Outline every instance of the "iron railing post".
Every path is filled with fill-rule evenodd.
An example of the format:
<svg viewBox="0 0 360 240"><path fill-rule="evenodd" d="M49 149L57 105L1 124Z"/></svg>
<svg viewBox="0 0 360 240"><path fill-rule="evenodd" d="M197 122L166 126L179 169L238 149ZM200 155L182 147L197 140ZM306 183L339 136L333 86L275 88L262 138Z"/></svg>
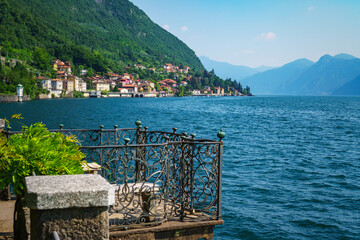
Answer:
<svg viewBox="0 0 360 240"><path fill-rule="evenodd" d="M119 144L118 140L118 136L117 131L118 125L115 125L113 126L114 128L113 132L114 130L114 145L118 145Z"/></svg>
<svg viewBox="0 0 360 240"><path fill-rule="evenodd" d="M218 201L217 208L217 219L221 219L221 212L222 194L222 164L223 146L223 142L219 143L218 161L218 190L217 197Z"/></svg>
<svg viewBox="0 0 360 240"><path fill-rule="evenodd" d="M180 211L180 220L182 221L184 218L184 209L185 193L186 192L185 188L185 184L186 184L184 180L186 180L185 175L185 155L186 147L185 142L183 137L181 143L182 147L182 152L180 168L180 177L179 179L181 183L180 196L180 202L181 206Z"/></svg>
<svg viewBox="0 0 360 240"><path fill-rule="evenodd" d="M141 149L137 148L135 149L136 153L136 167L135 165L136 173L136 182L144 181L144 175L142 178L142 174L146 174L144 173L142 173L142 166L140 162L140 161L144 159L142 159ZM136 136L136 144L141 144L141 130L142 126L139 117L135 123L136 127L137 125Z"/></svg>
<svg viewBox="0 0 360 240"><path fill-rule="evenodd" d="M190 165L189 179L190 189L190 209L193 214L194 212L194 199L193 195L194 183L195 172L194 171L194 166L195 150L196 146L193 140L194 140L196 135L191 133L192 141L191 155L189 163Z"/></svg>
<svg viewBox="0 0 360 240"><path fill-rule="evenodd" d="M218 152L218 190L217 197L218 201L217 210L217 219L221 219L221 211L222 193L222 165L223 147L223 143L222 139L225 137L225 133L224 133L221 128L220 130L217 134L217 136L220 140Z"/></svg>
<svg viewBox="0 0 360 240"><path fill-rule="evenodd" d="M169 143L167 139L167 142L165 146L164 147L164 153L163 155L165 159L164 158L165 170L165 180L164 197L164 216L165 222L167 219L167 213L166 208L169 201L169 180L170 182L169 173L170 169L169 168Z"/></svg>
<svg viewBox="0 0 360 240"><path fill-rule="evenodd" d="M101 125L99 126L100 130L100 141L99 145L102 146L103 140L103 127L105 126Z"/></svg>

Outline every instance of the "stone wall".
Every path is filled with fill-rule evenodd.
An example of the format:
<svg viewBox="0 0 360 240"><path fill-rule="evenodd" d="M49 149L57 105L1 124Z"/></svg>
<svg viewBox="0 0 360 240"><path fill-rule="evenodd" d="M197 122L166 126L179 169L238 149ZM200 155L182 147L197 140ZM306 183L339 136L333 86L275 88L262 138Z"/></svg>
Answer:
<svg viewBox="0 0 360 240"><path fill-rule="evenodd" d="M37 99L51 99L51 97L52 99L51 94L39 94L37 97Z"/></svg>
<svg viewBox="0 0 360 240"><path fill-rule="evenodd" d="M30 210L30 217L31 239L47 239L52 240L52 234L55 230L61 239L94 239L109 240L109 223L108 206L113 205L115 201L114 189L106 180L97 174L81 174L78 175L40 176L29 176L25 178L26 184L26 203Z"/></svg>
<svg viewBox="0 0 360 240"><path fill-rule="evenodd" d="M0 102L18 102L18 96L16 95L0 95ZM23 101L28 101L30 100L30 96L28 95L24 95L23 97Z"/></svg>
<svg viewBox="0 0 360 240"><path fill-rule="evenodd" d="M56 230L61 240L62 239L109 239L108 223L109 221L107 207L93 207L91 208L74 208L64 209L42 210L31 210L31 239L47 239L52 240L51 235L52 231Z"/></svg>

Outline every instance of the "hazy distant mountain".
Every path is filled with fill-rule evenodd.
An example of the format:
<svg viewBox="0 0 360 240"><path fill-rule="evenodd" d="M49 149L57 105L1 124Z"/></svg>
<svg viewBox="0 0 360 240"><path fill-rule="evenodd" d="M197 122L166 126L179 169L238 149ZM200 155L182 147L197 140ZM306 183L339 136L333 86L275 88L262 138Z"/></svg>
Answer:
<svg viewBox="0 0 360 240"><path fill-rule="evenodd" d="M316 63L314 63L306 59L300 59L285 65L281 67L253 75L242 80L243 84L249 85L253 94L265 94L274 95L278 94L289 95L318 95L341 94L354 94L359 91L358 79L356 77L360 75L360 59L344 53L333 56L327 55L322 56Z"/></svg>
<svg viewBox="0 0 360 240"><path fill-rule="evenodd" d="M315 63L307 59L299 59L297 60L286 64L281 67L269 70L264 72L258 73L242 80L245 84L249 85L253 94L286 94L287 85L291 83L295 79L303 73L309 67Z"/></svg>
<svg viewBox="0 0 360 240"><path fill-rule="evenodd" d="M261 66L257 68L252 68L245 66L240 66L234 65L224 62L219 62L212 60L207 57L203 56L199 57L199 58L204 66L208 71L214 70L217 75L223 78L232 78L233 80L237 80L242 82L241 80L247 77L257 73L260 72L265 71L272 68L272 67L265 66Z"/></svg>
<svg viewBox="0 0 360 240"><path fill-rule="evenodd" d="M350 55L342 54L333 57L329 55L325 55L320 58L318 62L311 66L289 85L288 85L286 89L288 93L292 94L311 95L326 95L330 94L335 90L342 86L346 83L352 80L360 74L360 59L354 57Z"/></svg>
<svg viewBox="0 0 360 240"><path fill-rule="evenodd" d="M259 72L262 72L272 69L276 68L274 67L267 66L261 65L263 66L260 66L256 68L253 68Z"/></svg>
<svg viewBox="0 0 360 240"><path fill-rule="evenodd" d="M347 60L355 59L357 58L353 56L348 54L342 53L337 55L336 55L332 58Z"/></svg>
<svg viewBox="0 0 360 240"><path fill-rule="evenodd" d="M360 95L360 74L359 76L352 80L346 83L342 86L334 91L332 94L335 95Z"/></svg>

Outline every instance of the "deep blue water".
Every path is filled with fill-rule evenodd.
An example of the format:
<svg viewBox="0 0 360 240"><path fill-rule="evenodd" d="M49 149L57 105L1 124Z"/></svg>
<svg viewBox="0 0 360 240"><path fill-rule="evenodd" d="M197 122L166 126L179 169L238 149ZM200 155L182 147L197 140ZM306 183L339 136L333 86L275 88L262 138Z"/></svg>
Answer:
<svg viewBox="0 0 360 240"><path fill-rule="evenodd" d="M22 113L26 123L42 121L50 128L56 128L59 123L63 123L66 128L96 128L101 124L110 129L115 123L121 127L133 127L138 116L149 129L171 131L171 127L177 127L180 132L196 133L198 137L216 139L216 134L221 127L225 133L223 163L223 206L222 211L225 224L215 228L215 239L360 239L360 97L243 97L197 98L124 99L67 99L47 100L18 103L0 103L0 117L8 117L15 113Z"/></svg>

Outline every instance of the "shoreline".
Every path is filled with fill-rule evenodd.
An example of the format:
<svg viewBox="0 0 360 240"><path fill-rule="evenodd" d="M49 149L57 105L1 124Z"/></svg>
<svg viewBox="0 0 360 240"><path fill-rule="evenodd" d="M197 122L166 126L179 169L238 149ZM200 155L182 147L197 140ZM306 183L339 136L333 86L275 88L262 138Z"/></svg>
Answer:
<svg viewBox="0 0 360 240"><path fill-rule="evenodd" d="M110 96L106 95L102 95L94 97L90 96L78 97L58 97L54 98L45 96L39 96L34 99L30 99L29 95L21 101L18 100L17 95L1 95L4 96L12 96L8 98L5 97L0 99L0 103L11 103L16 102L33 101L40 100L59 99L77 99L98 98L173 98L194 97L245 97L255 96L253 95L235 95L225 94L219 95L221 94L201 95L195 95L181 96L176 96L173 94L168 94L157 96L153 94L155 93L151 93L151 97L150 95L146 95L143 93L138 93L135 95L129 96L131 95L122 96L121 94L117 93L116 94L118 95L110 94Z"/></svg>

